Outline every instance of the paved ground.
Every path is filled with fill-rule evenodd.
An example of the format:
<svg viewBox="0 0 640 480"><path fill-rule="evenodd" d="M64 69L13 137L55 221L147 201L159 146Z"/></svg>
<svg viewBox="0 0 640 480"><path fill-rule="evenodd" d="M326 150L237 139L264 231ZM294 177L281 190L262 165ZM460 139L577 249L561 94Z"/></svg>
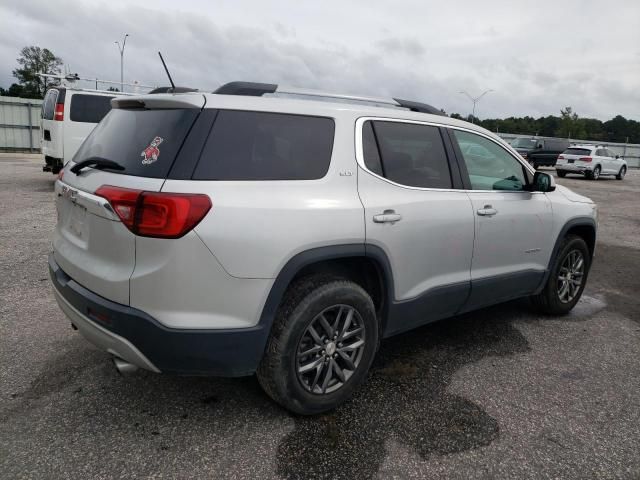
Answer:
<svg viewBox="0 0 640 480"><path fill-rule="evenodd" d="M599 201L601 216L601 229L595 262L585 296L572 315L561 319L537 317L520 301L435 324L385 342L368 383L351 402L330 415L314 418L295 418L276 406L262 393L255 378L235 379L181 378L149 374L123 378L116 373L106 355L96 350L74 332L55 304L48 282L46 260L55 213L52 201L52 175L41 172L38 160L0 157L0 478L123 478L146 477L193 478L640 478L640 172L632 172L625 181L569 179L559 181Z"/></svg>

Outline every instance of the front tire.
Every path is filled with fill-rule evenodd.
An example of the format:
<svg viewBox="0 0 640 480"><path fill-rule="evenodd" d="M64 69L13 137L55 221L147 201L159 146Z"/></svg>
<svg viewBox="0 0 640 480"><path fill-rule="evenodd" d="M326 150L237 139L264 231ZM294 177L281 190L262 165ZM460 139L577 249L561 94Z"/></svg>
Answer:
<svg viewBox="0 0 640 480"><path fill-rule="evenodd" d="M624 177L626 173L626 166L623 165L620 170L616 176L616 179L619 180L623 180Z"/></svg>
<svg viewBox="0 0 640 480"><path fill-rule="evenodd" d="M584 290L591 262L591 257L588 246L582 238L575 235L570 235L563 239L545 285L540 293L531 297L533 305L542 313L550 315L564 315L570 312L579 300Z"/></svg>
<svg viewBox="0 0 640 480"><path fill-rule="evenodd" d="M350 397L355 390L365 379L378 347L378 323L372 299L362 287L350 281L334 277L313 276L300 279L290 287L278 311L267 346L265 354L257 370L258 380L265 391L273 400L294 413L306 415L317 414L333 409Z"/></svg>

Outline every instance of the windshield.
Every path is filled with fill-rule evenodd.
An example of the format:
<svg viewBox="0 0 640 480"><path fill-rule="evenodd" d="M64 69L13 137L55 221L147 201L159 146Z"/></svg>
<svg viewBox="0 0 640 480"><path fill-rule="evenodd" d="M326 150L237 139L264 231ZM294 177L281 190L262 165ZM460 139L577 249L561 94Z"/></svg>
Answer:
<svg viewBox="0 0 640 480"><path fill-rule="evenodd" d="M532 149L534 148L536 144L535 139L527 138L517 138L513 140L510 143L512 147L517 148L527 148Z"/></svg>

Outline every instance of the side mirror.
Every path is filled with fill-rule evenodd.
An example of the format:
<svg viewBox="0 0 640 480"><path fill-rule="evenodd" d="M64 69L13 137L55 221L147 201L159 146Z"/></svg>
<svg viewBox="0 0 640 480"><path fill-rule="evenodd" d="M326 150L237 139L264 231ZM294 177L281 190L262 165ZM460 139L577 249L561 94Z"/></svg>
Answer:
<svg viewBox="0 0 640 480"><path fill-rule="evenodd" d="M536 171L534 175L533 182L531 186L531 190L537 192L551 192L555 190L556 186L555 181L553 176L547 173Z"/></svg>
<svg viewBox="0 0 640 480"><path fill-rule="evenodd" d="M536 148L538 149L542 149L543 148L543 144L542 143L538 143L540 144L537 144Z"/></svg>
<svg viewBox="0 0 640 480"><path fill-rule="evenodd" d="M621 158L620 155L616 155L615 158L617 159Z"/></svg>

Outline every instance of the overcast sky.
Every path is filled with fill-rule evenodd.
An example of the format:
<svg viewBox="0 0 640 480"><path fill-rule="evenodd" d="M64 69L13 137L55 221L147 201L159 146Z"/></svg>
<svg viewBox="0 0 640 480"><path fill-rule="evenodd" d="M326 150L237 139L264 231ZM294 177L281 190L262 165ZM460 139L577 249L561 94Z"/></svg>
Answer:
<svg viewBox="0 0 640 480"><path fill-rule="evenodd" d="M11 0L0 3L0 86L9 87L19 50L28 44L46 47L62 58L72 71L84 76L120 80L120 56L114 41L129 33L125 53L125 80L165 86L167 82L156 52L161 49L176 83L210 91L231 80L258 81L356 94L393 96L430 103L449 112L471 113L471 102L458 92L465 90L475 96L488 89L494 89L478 105L477 115L481 118L557 114L562 107L571 106L581 116L609 119L617 114L640 121L640 0L576 1L473 0L469 1L278 1L250 0L220 1L156 0L148 2L117 0L107 2L74 0L38 1Z"/></svg>

